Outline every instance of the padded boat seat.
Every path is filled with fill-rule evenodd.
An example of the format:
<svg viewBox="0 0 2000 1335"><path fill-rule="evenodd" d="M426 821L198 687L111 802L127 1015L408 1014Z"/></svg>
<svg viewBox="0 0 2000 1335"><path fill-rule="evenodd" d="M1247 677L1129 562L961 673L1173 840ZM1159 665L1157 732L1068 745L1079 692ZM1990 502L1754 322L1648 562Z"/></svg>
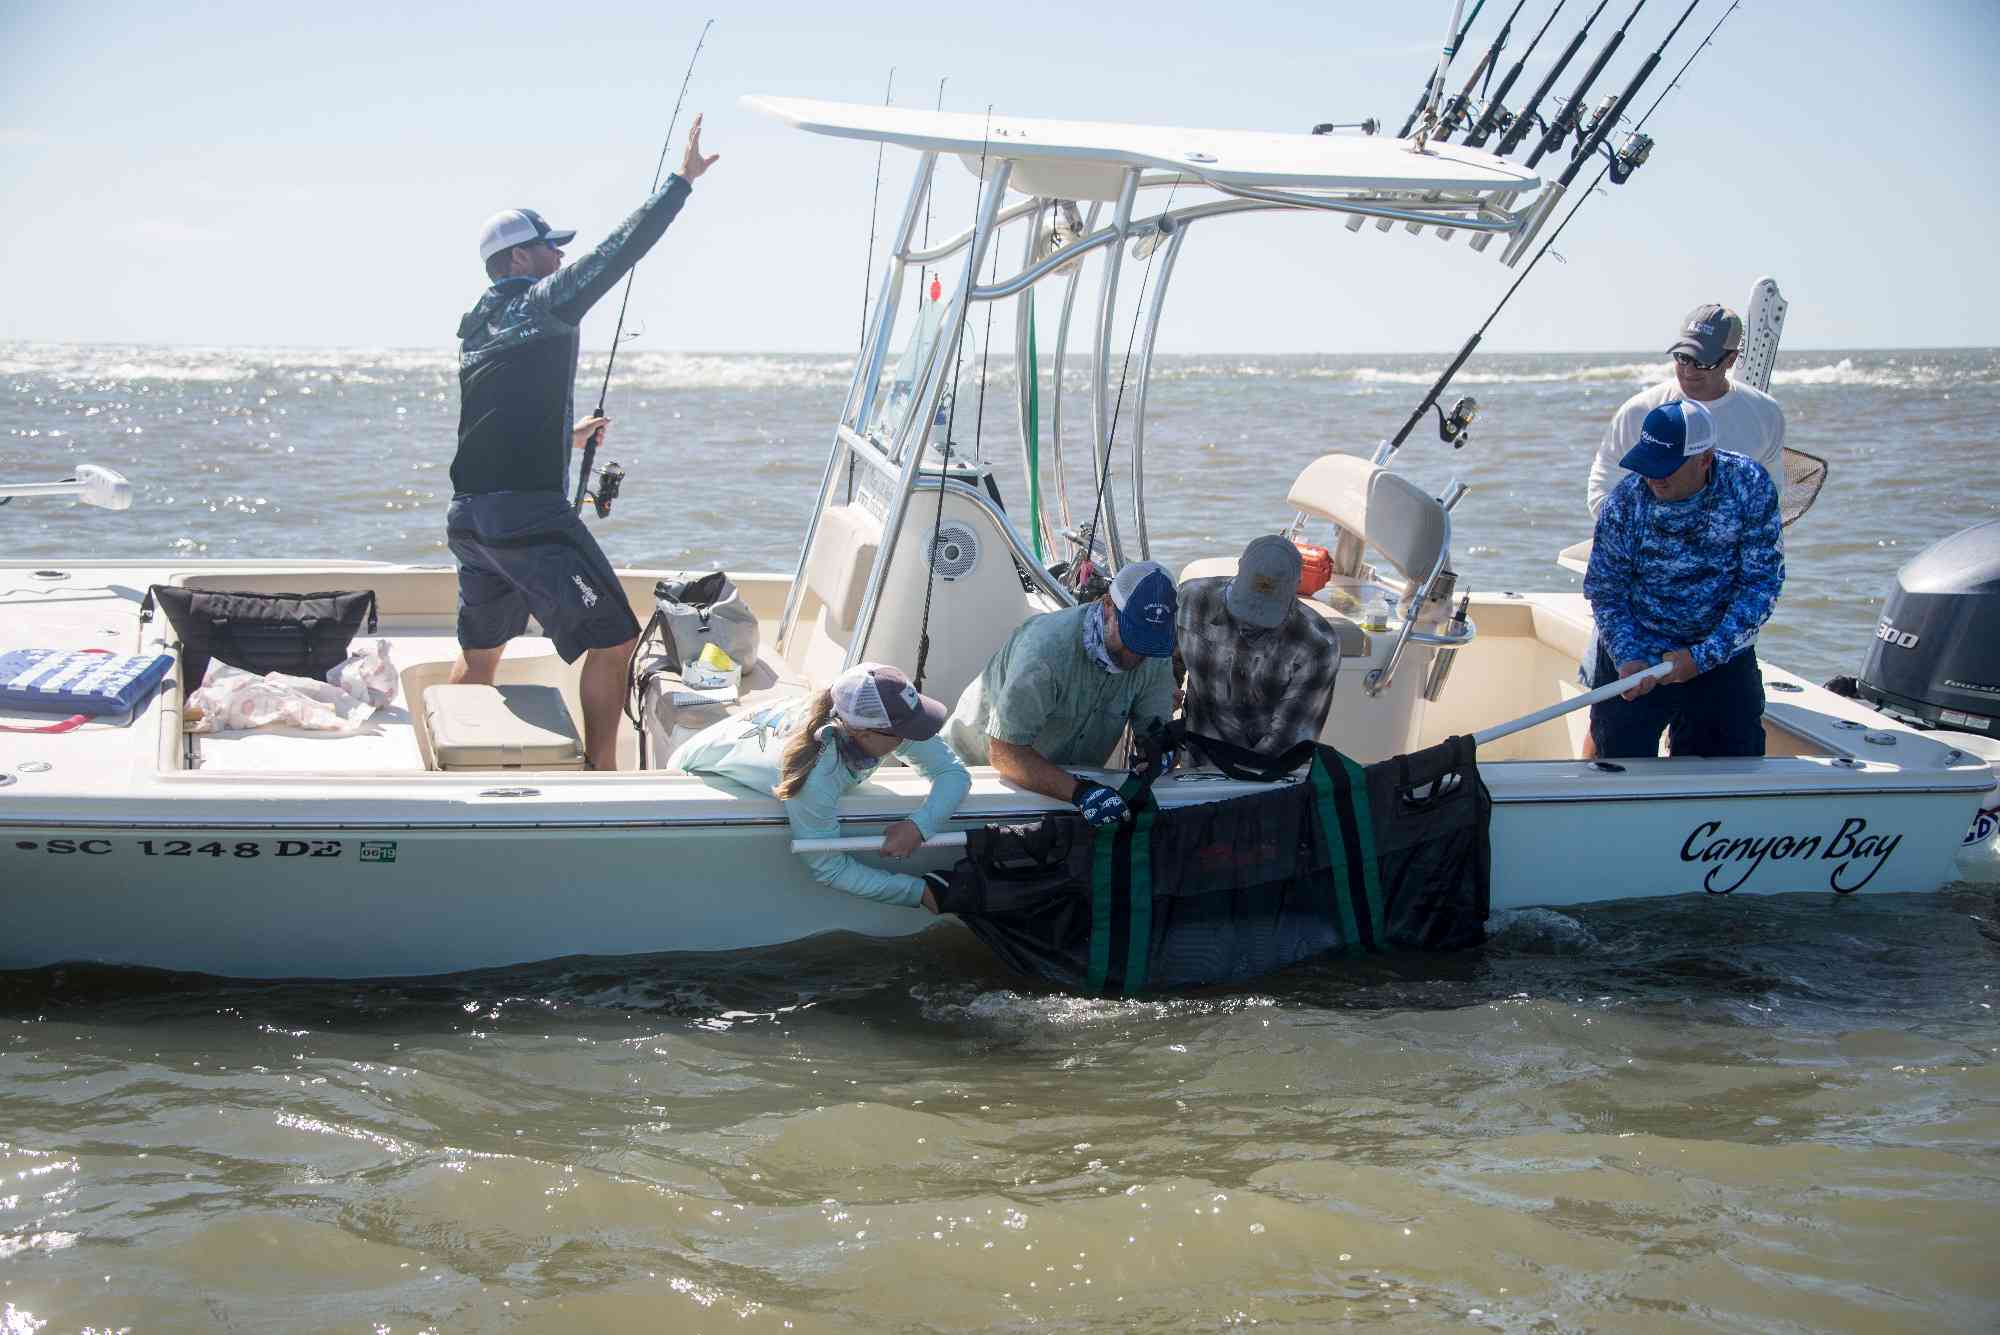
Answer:
<svg viewBox="0 0 2000 1335"><path fill-rule="evenodd" d="M779 674L768 659L760 657L743 679L737 700L726 703L675 704L674 694L682 688L679 676L665 670L649 673L649 669L665 667L656 657L638 664L641 683L639 710L645 737L643 770L666 770L672 753L685 741L718 721L811 693L803 677Z"/></svg>
<svg viewBox="0 0 2000 1335"><path fill-rule="evenodd" d="M576 770L584 768L585 760L578 730L557 688L528 684L478 685L447 685L432 686L424 694L424 706L430 738L439 769L447 771L531 770Z"/></svg>
<svg viewBox="0 0 2000 1335"><path fill-rule="evenodd" d="M1341 654L1344 659L1363 659L1369 657L1373 646L1368 633L1357 623L1329 606L1312 598L1301 598L1301 602L1310 610L1333 624L1338 634ZM1182 583L1194 579L1218 576L1233 577L1238 565L1238 557L1218 557L1195 560L1183 568L1180 577Z"/></svg>

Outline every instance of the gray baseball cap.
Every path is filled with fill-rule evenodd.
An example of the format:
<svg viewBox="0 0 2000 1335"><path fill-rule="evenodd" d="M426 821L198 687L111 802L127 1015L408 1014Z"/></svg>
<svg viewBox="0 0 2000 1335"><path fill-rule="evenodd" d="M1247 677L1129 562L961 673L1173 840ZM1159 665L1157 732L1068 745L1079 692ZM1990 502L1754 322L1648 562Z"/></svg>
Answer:
<svg viewBox="0 0 2000 1335"><path fill-rule="evenodd" d="M919 693L904 673L892 665L865 662L848 669L835 679L830 688L836 715L848 726L891 733L906 740L926 740L938 734L949 712L941 702Z"/></svg>
<svg viewBox="0 0 2000 1335"><path fill-rule="evenodd" d="M1678 332L1678 338L1668 350L1669 354L1685 352L1704 365L1714 365L1729 351L1740 349L1743 339L1744 325L1739 315L1719 304L1710 303L1698 306L1685 317Z"/></svg>
<svg viewBox="0 0 2000 1335"><path fill-rule="evenodd" d="M1283 624L1296 600L1302 564L1300 552L1291 541L1271 534L1254 539L1245 549L1224 595L1225 608L1233 619L1252 628L1271 629Z"/></svg>

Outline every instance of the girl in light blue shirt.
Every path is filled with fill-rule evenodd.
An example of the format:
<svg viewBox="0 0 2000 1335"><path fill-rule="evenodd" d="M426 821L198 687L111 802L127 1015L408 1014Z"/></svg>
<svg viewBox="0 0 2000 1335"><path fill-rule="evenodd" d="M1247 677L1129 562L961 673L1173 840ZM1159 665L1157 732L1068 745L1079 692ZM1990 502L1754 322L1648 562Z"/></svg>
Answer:
<svg viewBox="0 0 2000 1335"><path fill-rule="evenodd" d="M676 749L669 765L691 774L717 777L782 800L795 839L838 836L837 803L892 752L932 781L926 802L886 830L879 853L888 858L905 858L944 827L970 788L970 774L938 735L948 712L940 702L919 694L902 671L884 664L861 664L841 674L829 688L802 701L777 704L711 725ZM841 853L801 854L817 881L869 900L937 910L936 895L947 879L936 872L921 877L874 868Z"/></svg>

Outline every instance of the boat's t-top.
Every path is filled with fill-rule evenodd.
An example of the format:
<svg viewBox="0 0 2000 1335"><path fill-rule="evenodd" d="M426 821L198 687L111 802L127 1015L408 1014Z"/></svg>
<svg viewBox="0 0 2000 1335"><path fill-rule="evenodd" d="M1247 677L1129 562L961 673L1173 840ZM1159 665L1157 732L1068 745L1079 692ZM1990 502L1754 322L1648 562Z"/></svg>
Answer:
<svg viewBox="0 0 2000 1335"><path fill-rule="evenodd" d="M1550 194L1538 176L1491 154L1460 145L1348 135L1192 129L921 110L756 96L745 103L813 133L909 148L918 152L916 172L891 244L778 634L788 657L816 676L870 656L898 662L928 633L919 625L887 635L878 620L913 491L945 491L912 556L936 578L954 580L953 560L978 550L981 529L1010 548L1019 581L1033 601L1067 603L1074 590L1051 573L1089 562L1105 572L1150 555L1143 488L1147 388L1165 294L1192 225L1203 219L1266 211L1317 211L1340 216L1349 227L1465 236L1476 250L1502 235L1501 260L1516 264L1546 217ZM1009 515L995 503L980 464L939 439L955 408L956 360L973 304L1018 298L1015 341L1018 434L1028 494ZM1063 370L1085 257L1102 252L1090 343L1090 490L1073 502L1063 458ZM981 182L973 226L926 248L919 239L939 159L955 155ZM1043 498L1041 375L1035 338L1034 288L1053 278L1063 285L1050 377L1048 473L1055 481L1052 507ZM1114 323L1123 263L1128 256L1155 269L1135 345L1114 358ZM1129 534L1107 484L1120 417L1127 424L1121 489L1129 489ZM1021 238L1016 268L992 261L995 237L1012 226ZM818 612L817 653L794 642L795 628ZM904 287L914 266L922 286L913 312L905 310ZM1112 377L1114 365L1136 368L1131 399ZM914 321L893 367L899 322ZM961 663L945 679L968 675Z"/></svg>

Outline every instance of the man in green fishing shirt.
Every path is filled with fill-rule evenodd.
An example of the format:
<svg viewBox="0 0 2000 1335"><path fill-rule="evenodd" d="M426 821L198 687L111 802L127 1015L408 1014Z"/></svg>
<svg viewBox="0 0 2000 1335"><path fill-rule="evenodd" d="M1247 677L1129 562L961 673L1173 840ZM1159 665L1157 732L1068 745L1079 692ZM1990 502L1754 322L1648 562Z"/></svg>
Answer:
<svg viewBox="0 0 2000 1335"><path fill-rule="evenodd" d="M1156 561L1126 564L1103 599L1028 618L962 694L945 730L948 743L967 764L990 764L1012 785L1074 805L1092 825L1114 825L1130 814L1122 797L1107 785L1071 774L1064 766L1102 768L1128 727L1140 738L1172 717L1175 687L1170 664L1175 642L1176 587ZM1172 765L1169 754L1154 762L1162 771Z"/></svg>

